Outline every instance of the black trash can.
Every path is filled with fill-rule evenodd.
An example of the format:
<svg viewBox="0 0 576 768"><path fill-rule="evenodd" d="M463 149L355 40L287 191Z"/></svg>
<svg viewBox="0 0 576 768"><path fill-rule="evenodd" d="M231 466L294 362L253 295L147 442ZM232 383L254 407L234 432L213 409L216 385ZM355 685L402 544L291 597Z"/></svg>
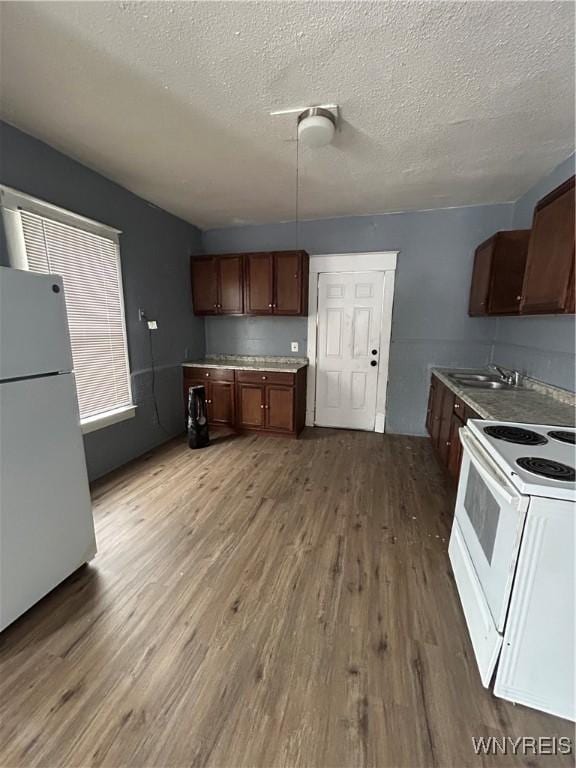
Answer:
<svg viewBox="0 0 576 768"><path fill-rule="evenodd" d="M200 385L194 385L189 388L188 407L188 421L187 425L188 433L188 444L191 449L195 449L205 447L209 444L209 434L207 416L205 388L201 383Z"/></svg>

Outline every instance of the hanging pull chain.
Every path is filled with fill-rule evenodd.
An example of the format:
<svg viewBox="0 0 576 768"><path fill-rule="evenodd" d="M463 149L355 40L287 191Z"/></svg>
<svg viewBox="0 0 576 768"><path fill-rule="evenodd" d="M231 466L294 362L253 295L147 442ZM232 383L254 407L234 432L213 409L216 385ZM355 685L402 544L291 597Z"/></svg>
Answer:
<svg viewBox="0 0 576 768"><path fill-rule="evenodd" d="M300 155L299 142L298 125L296 125L296 172L295 195L295 234L296 250L300 250L299 243L299 169Z"/></svg>

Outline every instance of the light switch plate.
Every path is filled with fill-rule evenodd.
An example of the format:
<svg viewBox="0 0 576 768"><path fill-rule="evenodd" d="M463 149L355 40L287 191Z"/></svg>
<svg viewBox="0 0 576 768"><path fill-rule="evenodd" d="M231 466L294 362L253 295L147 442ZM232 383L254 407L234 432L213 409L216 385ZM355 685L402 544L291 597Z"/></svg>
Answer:
<svg viewBox="0 0 576 768"><path fill-rule="evenodd" d="M300 343L292 341L294 342L291 342L291 351L294 352L298 352L299 350L299 344Z"/></svg>
<svg viewBox="0 0 576 768"><path fill-rule="evenodd" d="M158 328L157 321L155 320L149 320L148 322L147 320L148 329L151 330L155 330Z"/></svg>

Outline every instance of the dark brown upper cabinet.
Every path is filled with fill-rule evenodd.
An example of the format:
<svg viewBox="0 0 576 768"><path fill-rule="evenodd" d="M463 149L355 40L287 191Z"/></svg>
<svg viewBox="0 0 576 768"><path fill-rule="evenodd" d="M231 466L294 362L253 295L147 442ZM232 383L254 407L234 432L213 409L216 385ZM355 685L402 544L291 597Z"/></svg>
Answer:
<svg viewBox="0 0 576 768"><path fill-rule="evenodd" d="M309 257L305 251L281 251L245 254L245 308L247 314L262 315L307 315L308 291Z"/></svg>
<svg viewBox="0 0 576 768"><path fill-rule="evenodd" d="M296 315L307 314L308 294L308 255L300 250L295 252L283 252L274 254L274 288L275 292L273 309L275 314L290 315Z"/></svg>
<svg viewBox="0 0 576 768"><path fill-rule="evenodd" d="M499 231L476 248L469 304L469 316L518 314L519 310L529 242L530 230Z"/></svg>
<svg viewBox="0 0 576 768"><path fill-rule="evenodd" d="M208 314L217 314L218 297L217 276L217 266L216 259L211 257L191 257L191 273L193 304L194 313L203 315Z"/></svg>
<svg viewBox="0 0 576 768"><path fill-rule="evenodd" d="M243 314L244 310L243 291L243 260L240 254L228 254L215 256L191 258L191 275L194 313L198 315Z"/></svg>
<svg viewBox="0 0 576 768"><path fill-rule="evenodd" d="M272 253L252 253L244 255L245 261L245 305L247 314L271 314L273 310L274 286L274 261Z"/></svg>
<svg viewBox="0 0 576 768"><path fill-rule="evenodd" d="M540 201L535 208L521 299L520 312L524 314L563 313L574 313L575 213L575 177L572 177Z"/></svg>
<svg viewBox="0 0 576 768"><path fill-rule="evenodd" d="M307 315L309 258L305 251L279 251L238 254L224 254L213 256L191 257L191 269L193 306L195 315L247 314L252 315Z"/></svg>

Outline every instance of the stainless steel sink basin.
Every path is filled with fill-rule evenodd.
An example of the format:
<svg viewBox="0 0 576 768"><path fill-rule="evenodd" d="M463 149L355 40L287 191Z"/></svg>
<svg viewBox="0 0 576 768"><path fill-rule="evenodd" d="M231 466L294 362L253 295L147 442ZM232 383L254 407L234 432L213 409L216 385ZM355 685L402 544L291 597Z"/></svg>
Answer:
<svg viewBox="0 0 576 768"><path fill-rule="evenodd" d="M451 378L458 380L474 381L485 382L500 382L500 377L496 375L484 374L470 374L462 373L460 374L450 374Z"/></svg>
<svg viewBox="0 0 576 768"><path fill-rule="evenodd" d="M513 389L514 387L504 382L496 380L487 380L467 379L461 378L457 380L464 386L482 389L491 389L495 390L506 389Z"/></svg>

